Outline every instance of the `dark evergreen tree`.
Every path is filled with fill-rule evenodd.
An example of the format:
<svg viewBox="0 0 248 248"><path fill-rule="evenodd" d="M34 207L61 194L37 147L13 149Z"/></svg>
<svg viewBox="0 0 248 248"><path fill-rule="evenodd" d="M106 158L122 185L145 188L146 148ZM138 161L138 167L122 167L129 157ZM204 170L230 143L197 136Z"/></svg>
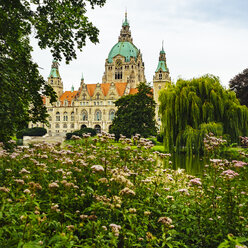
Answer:
<svg viewBox="0 0 248 248"><path fill-rule="evenodd" d="M47 115L45 106L43 105L42 96L46 96L55 102L56 96L51 86L47 85L42 77L39 73L37 64L33 62L31 55L32 49L29 38L32 31L41 49L50 48L54 58L60 61L63 54L67 63L76 57L76 48L80 49L85 46L87 37L94 43L98 42L98 29L90 22L86 16L86 4L89 3L92 8L96 5L103 6L106 0L70 0L66 1L52 0L6 0L8 1L1 0L0 3L0 141L7 142L16 131L24 128L29 121L37 122L39 121L44 122Z"/></svg>
<svg viewBox="0 0 248 248"><path fill-rule="evenodd" d="M233 91L225 90L221 85L217 77L207 75L202 77L188 80L179 79L175 85L170 85L161 92L159 99L161 103L160 108L160 112L162 115L162 127L164 134L164 140L166 149L172 151L175 147L178 152L184 146L189 154L194 151L199 152L203 151L203 139L206 133L211 132L218 136L227 134L233 142L237 142L239 140L239 136L246 136L248 133L248 107L240 105L239 101Z"/></svg>
<svg viewBox="0 0 248 248"><path fill-rule="evenodd" d="M242 71L244 72L237 74L234 78L230 80L229 85L230 89L234 91L239 99L241 104L244 105L246 105L248 108L248 68L244 70Z"/></svg>
<svg viewBox="0 0 248 248"><path fill-rule="evenodd" d="M139 134L143 137L147 137L151 135L156 135L155 108L156 103L153 99L153 96L151 87L144 83L140 83L138 87L138 93L131 95L124 96L117 100L115 103L118 109L115 116L110 132L115 134L117 138L121 135L120 134L124 135L127 137L131 137L132 135Z"/></svg>

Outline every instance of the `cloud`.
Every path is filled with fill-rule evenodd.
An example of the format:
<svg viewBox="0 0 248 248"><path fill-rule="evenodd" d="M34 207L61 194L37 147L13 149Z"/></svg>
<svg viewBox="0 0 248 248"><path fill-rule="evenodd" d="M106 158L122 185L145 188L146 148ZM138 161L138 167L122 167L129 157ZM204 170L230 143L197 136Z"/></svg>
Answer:
<svg viewBox="0 0 248 248"><path fill-rule="evenodd" d="M230 79L247 67L248 48L247 50L248 38L247 18L248 1L238 0L239 1L223 0L158 0L154 1L142 0L121 0L111 1L109 0L103 8L97 8L88 12L89 19L100 29L100 44L94 45L89 42L82 52L78 52L78 59L72 62L68 65L62 62L60 68L60 72L66 89L70 89L72 83L76 88L79 86L82 72L84 73L85 83L94 83L101 82L102 77L105 67L105 61L111 48L117 43L122 21L124 17L125 8L127 7L128 13L134 44L141 50L145 64L145 71L147 80L151 82L158 62L159 53L163 39L165 42L165 47L167 55L167 61L171 76L174 81L180 76L184 78L190 78L201 75L206 73L210 73L220 77L223 85L227 86ZM34 58L43 69L41 72L46 79L49 74L52 58L49 51L40 51L34 40L32 41L36 49L33 54Z"/></svg>

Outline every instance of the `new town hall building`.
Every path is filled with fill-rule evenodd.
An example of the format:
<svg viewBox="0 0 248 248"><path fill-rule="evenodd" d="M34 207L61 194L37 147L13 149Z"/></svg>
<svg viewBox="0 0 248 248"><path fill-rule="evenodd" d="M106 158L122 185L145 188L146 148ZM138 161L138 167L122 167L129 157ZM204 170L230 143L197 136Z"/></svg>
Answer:
<svg viewBox="0 0 248 248"><path fill-rule="evenodd" d="M82 76L79 89L75 91L72 86L72 90L63 92L63 83L59 71L58 63L53 61L50 74L48 78L48 82L53 88L59 97L57 103L51 105L48 99L44 99L44 103L48 109L49 119L48 134L53 136L58 135L64 135L68 132L72 132L83 127L95 128L98 132L103 131L108 132L115 114L116 110L114 102L122 96L136 93L138 84L146 81L144 71L145 67L140 50L133 44L129 23L127 19L127 14L125 14L125 19L122 25L118 41L110 51L105 62L105 71L102 78L102 83L92 84L86 84ZM166 57L163 47L160 52L158 64L153 80L153 89L154 99L158 104L158 98L159 90L163 88L171 81L166 63ZM157 113L158 107L157 105L156 114L157 121L160 122ZM30 127L34 126L31 122Z"/></svg>

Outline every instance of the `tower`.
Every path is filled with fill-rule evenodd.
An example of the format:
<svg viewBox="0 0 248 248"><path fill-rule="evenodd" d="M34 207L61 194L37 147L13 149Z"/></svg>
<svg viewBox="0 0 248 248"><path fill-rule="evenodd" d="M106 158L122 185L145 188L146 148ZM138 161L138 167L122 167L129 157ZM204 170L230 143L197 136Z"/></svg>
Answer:
<svg viewBox="0 0 248 248"><path fill-rule="evenodd" d="M154 99L157 104L155 113L156 115L156 119L159 125L162 123L158 114L159 106L158 107L159 102L158 97L159 99L159 94L160 90L166 88L167 84L171 84L171 79L169 74L169 70L167 66L166 59L166 52L165 54L163 43L162 44L162 48L159 55L159 60L158 65L153 78Z"/></svg>
<svg viewBox="0 0 248 248"><path fill-rule="evenodd" d="M105 71L102 80L103 83L128 83L129 88L136 88L140 82L144 82L146 81L144 73L144 64L142 59L142 55L139 49L133 44L133 40L131 35L130 26L127 17L127 13L125 13L125 18L122 24L122 27L118 39L118 43L115 44L110 51L108 57L105 62Z"/></svg>
<svg viewBox="0 0 248 248"><path fill-rule="evenodd" d="M48 79L48 83L52 86L58 97L59 99L63 92L63 83L60 76L58 66L58 62L55 60L53 60L50 73Z"/></svg>

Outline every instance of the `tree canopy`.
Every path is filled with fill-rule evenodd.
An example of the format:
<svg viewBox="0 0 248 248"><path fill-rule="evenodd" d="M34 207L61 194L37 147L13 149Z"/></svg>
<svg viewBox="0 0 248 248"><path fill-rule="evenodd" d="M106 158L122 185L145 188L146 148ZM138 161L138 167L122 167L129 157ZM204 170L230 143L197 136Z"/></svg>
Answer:
<svg viewBox="0 0 248 248"><path fill-rule="evenodd" d="M12 1L0 1L0 128L0 141L6 142L16 131L21 129L26 126L29 121L35 122L40 121L44 122L47 115L45 106L43 105L42 96L48 96L52 102L56 100L56 95L52 88L47 84L39 73L37 64L33 61L31 56L32 48L30 44L30 34L34 35L41 49L49 48L54 58L61 62L63 55L67 63L76 57L76 48L81 50L86 43L87 38L94 43L98 42L98 29L90 22L86 16L86 5L95 6L103 6L106 0L69 0L65 1L53 0L14 0Z"/></svg>
<svg viewBox="0 0 248 248"><path fill-rule="evenodd" d="M110 132L115 134L118 138L121 134L127 137L131 137L132 135L139 134L143 137L147 137L151 135L156 135L155 108L156 103L153 99L152 91L151 87L144 83L140 83L138 87L138 92L134 95L130 95L124 96L117 100L115 104L118 108L114 119L112 125Z"/></svg>
<svg viewBox="0 0 248 248"><path fill-rule="evenodd" d="M230 80L229 85L230 89L234 91L239 99L241 104L244 105L246 105L248 108L248 68L247 68L241 73L240 73L234 77L234 78Z"/></svg>
<svg viewBox="0 0 248 248"><path fill-rule="evenodd" d="M203 139L206 133L211 132L218 136L226 134L234 143L238 140L240 136L248 134L248 110L246 106L241 106L234 92L230 90L225 90L221 85L217 77L209 75L206 75L199 78L195 78L191 80L187 80L179 79L175 85L169 85L166 89L162 90L159 99L161 103L160 106L160 112L162 116L162 129L164 133L164 140L166 149L172 151L175 147L178 152L184 146L189 153L194 151L199 152L203 150Z"/></svg>

